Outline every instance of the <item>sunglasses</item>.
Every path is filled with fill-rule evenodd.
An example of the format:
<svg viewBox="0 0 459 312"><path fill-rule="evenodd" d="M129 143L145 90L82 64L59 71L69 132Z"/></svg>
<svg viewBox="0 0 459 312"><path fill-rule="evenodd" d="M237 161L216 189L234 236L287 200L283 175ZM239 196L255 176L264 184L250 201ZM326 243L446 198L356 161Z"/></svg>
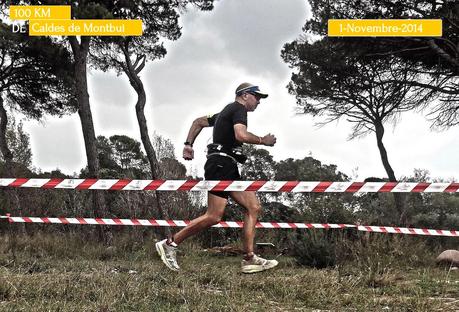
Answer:
<svg viewBox="0 0 459 312"><path fill-rule="evenodd" d="M261 99L261 96L253 92L247 92L245 93L250 94L254 96L255 98L260 99Z"/></svg>

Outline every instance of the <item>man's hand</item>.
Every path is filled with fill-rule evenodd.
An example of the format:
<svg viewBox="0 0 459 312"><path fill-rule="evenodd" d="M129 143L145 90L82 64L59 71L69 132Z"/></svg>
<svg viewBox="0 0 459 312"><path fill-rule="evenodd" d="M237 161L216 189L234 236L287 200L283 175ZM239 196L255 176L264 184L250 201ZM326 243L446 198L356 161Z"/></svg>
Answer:
<svg viewBox="0 0 459 312"><path fill-rule="evenodd" d="M274 143L275 145L277 139L276 138L273 134L268 134L263 137L262 138L262 143L265 145L270 146L274 146Z"/></svg>
<svg viewBox="0 0 459 312"><path fill-rule="evenodd" d="M192 160L194 157L194 152L193 147L189 145L185 145L183 149L183 158L186 160Z"/></svg>

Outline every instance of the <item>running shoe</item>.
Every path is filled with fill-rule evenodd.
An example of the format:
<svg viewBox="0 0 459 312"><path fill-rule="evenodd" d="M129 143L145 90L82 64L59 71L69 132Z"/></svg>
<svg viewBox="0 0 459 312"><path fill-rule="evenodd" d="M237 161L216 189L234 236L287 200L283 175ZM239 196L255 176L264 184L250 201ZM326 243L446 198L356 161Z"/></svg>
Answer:
<svg viewBox="0 0 459 312"><path fill-rule="evenodd" d="M267 270L275 267L279 264L277 260L268 260L260 257L256 255L255 255L249 260L244 260L243 258L241 265L241 269L243 273L255 273Z"/></svg>
<svg viewBox="0 0 459 312"><path fill-rule="evenodd" d="M178 271L180 268L177 263L176 256L177 247L172 246L167 244L167 239L165 239L155 244L156 249L164 264L170 269L174 271Z"/></svg>

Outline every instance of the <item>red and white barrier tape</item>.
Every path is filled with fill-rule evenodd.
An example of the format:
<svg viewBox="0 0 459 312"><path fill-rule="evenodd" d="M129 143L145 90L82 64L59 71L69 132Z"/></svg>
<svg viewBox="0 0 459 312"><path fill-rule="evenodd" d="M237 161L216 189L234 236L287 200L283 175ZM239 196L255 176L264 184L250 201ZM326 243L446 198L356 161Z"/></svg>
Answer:
<svg viewBox="0 0 459 312"><path fill-rule="evenodd" d="M69 218L61 217L57 218L39 217L16 217L6 216L10 223L42 223L65 224L96 225L116 225L139 226L155 226L178 227L185 227L191 221L177 220L138 219L126 219L88 218ZM326 224L304 223L263 222L258 222L256 225L257 228L268 228L291 229L301 229L320 228L324 229L333 228L355 228L357 225L339 224ZM244 224L243 222L229 221L222 221L212 227L225 228L242 228Z"/></svg>
<svg viewBox="0 0 459 312"><path fill-rule="evenodd" d="M138 180L116 179L41 179L15 178L2 178L0 181L0 187L17 187L51 189L104 190L146 190L169 191L247 191L270 192L296 192L300 193L345 192L349 193L388 192L426 192L445 192L452 193L459 192L459 183L431 183L417 182L413 183L399 182L319 182L297 181L216 181L208 180L204 181L192 180Z"/></svg>
<svg viewBox="0 0 459 312"><path fill-rule="evenodd" d="M360 225L356 227L359 231L374 232L384 233L401 234L416 235L439 236L459 237L459 230L441 230L431 229L409 228L396 227L382 226L364 226Z"/></svg>
<svg viewBox="0 0 459 312"><path fill-rule="evenodd" d="M337 229L354 228L360 231L386 233L416 235L439 236L459 237L459 230L442 230L430 229L410 228L383 226L372 226L345 224L338 224L302 223L267 222L258 222L255 227L259 228L282 229ZM127 219L87 218L68 218L62 217L58 218L38 217L22 217L0 216L0 219L7 219L11 223L32 223L55 224L68 224L91 225L114 225L137 226L155 226L178 227L183 227L190 223L190 221L176 220L140 219ZM227 221L223 221L212 227L223 228L243 228L244 222Z"/></svg>

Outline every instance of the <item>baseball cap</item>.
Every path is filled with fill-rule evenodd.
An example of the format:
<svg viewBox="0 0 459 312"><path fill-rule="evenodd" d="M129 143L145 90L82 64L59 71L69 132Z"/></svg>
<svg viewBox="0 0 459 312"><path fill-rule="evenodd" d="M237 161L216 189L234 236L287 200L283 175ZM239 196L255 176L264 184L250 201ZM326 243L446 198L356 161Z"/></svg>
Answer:
<svg viewBox="0 0 459 312"><path fill-rule="evenodd" d="M268 96L268 94L261 91L260 91L259 87L250 83L245 82L245 83L240 84L237 88L235 92L238 97L244 93L253 93L257 95L261 98L267 98Z"/></svg>

